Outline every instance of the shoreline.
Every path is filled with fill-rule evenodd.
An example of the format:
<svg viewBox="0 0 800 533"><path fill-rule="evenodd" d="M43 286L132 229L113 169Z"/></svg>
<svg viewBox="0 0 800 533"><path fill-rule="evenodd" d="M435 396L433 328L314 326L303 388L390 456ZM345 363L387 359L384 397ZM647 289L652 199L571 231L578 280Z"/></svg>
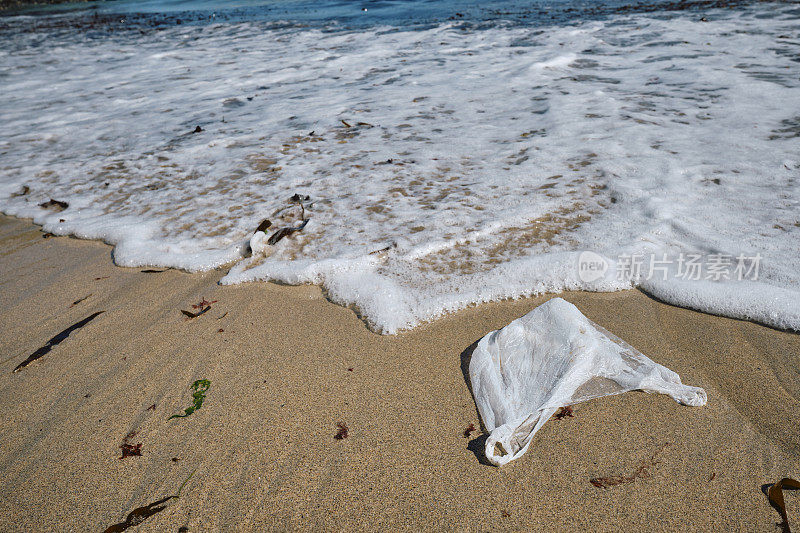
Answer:
<svg viewBox="0 0 800 533"><path fill-rule="evenodd" d="M319 287L254 283L220 286L223 269L191 274L173 270L152 273L113 265L110 245L66 237L42 238L42 231L29 221L0 216L0 264L3 272L0 353L0 489L0 530L34 530L47 523L60 530L104 529L123 520L134 509L172 494L194 470L180 497L142 523L139 531L246 529L453 529L524 528L613 530L639 527L644 522L660 529L770 530L780 518L761 493L761 485L800 474L800 379L800 335L663 304L637 290L611 293L570 292L477 305L393 336L373 334L351 310L326 301ZM501 469L482 464L481 430L464 439L464 428L480 423L464 372L470 346L491 330L498 329L556 295L572 302L587 316L657 362L679 373L684 383L706 388L710 402L703 408L681 407L667 397L636 392L578 404L573 418L546 423L523 458ZM64 328L100 310L105 312L30 365L13 374L12 369ZM603 490L591 485L589 478L633 472L659 450L647 478ZM211 380L203 406L185 419L166 420L191 404L190 384L199 379ZM119 459L122 440L133 431L143 455ZM204 315L188 320L181 312L202 299L216 301ZM800 503L794 495L786 495L790 521L800 516ZM348 438L334 439L339 421L348 425Z"/></svg>

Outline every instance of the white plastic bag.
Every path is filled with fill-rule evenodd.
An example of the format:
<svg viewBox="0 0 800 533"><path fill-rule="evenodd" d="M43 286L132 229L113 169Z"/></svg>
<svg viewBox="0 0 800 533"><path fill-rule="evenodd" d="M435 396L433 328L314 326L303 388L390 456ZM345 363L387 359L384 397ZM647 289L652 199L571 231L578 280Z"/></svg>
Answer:
<svg viewBox="0 0 800 533"><path fill-rule="evenodd" d="M707 398L704 389L682 385L678 374L654 362L623 341L586 318L575 306L560 298L554 298L506 326L483 337L473 352L469 367L472 390L483 423L491 433L486 442L485 455L494 465L501 466L523 455L537 432L558 408L601 397L638 389L666 394L684 405L701 406L706 404Z"/></svg>

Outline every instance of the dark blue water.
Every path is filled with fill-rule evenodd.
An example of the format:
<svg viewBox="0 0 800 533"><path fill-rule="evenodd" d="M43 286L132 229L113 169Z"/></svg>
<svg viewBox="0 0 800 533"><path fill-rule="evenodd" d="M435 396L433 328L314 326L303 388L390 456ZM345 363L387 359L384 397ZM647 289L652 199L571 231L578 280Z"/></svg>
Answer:
<svg viewBox="0 0 800 533"><path fill-rule="evenodd" d="M130 26L168 24L200 24L251 21L257 21L355 29L379 25L402 27L413 26L427 26L447 21L458 21L473 26L491 25L500 21L513 24L534 25L596 19L622 13L700 11L717 8L740 8L756 2L741 0L652 0L646 1L612 0L490 0L479 2L472 0L233 0L107 0L34 6L2 12L3 17L21 14L30 15L59 14L86 19L93 18L96 23L124 23Z"/></svg>

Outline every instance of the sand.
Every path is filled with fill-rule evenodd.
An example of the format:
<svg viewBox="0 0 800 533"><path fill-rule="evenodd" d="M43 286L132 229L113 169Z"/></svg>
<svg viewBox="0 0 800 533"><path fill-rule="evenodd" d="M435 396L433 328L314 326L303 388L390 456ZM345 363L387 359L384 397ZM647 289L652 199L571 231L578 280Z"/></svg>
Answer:
<svg viewBox="0 0 800 533"><path fill-rule="evenodd" d="M488 332L518 318L553 295L478 306L394 337L371 333L352 310L329 303L317 286L288 287L265 283L219 286L224 269L195 275L172 270L156 274L113 266L111 246L63 237L47 238L31 222L0 218L0 531L103 531L137 508L173 494L193 471L180 496L140 524L138 531L378 530L536 530L773 531L779 518L762 491L763 485L800 472L800 335L665 305L639 292L561 294L589 317L658 362L678 372L685 383L706 388L710 400L705 408L683 407L664 396L635 392L576 405L573 418L547 422L523 458L501 469L483 462L481 430L465 438L462 432L471 424L481 427L465 374L471 345ZM97 311L105 312L17 374L12 369L63 329ZM192 404L190 385L201 377L212 381L202 408L185 418L167 420ZM632 474L645 462L647 477L606 489L593 487L591 477ZM122 439L134 430L143 455L120 460ZM206 314L187 321L180 311L203 299L218 300ZM786 495L791 524L800 529L800 494ZM335 440L338 421L348 426L348 438Z"/></svg>

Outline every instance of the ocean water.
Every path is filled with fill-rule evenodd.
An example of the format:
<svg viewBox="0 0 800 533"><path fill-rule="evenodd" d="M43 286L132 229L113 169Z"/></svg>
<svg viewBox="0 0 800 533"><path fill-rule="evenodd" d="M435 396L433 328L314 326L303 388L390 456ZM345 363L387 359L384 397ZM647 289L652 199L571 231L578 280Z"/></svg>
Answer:
<svg viewBox="0 0 800 533"><path fill-rule="evenodd" d="M0 211L33 220L52 233L107 241L118 265L174 267L194 271L225 267L225 284L268 280L320 284L332 301L351 307L376 331L392 334L476 303L568 289L607 291L638 287L669 303L800 331L800 6L782 2L698 2L694 3L387 1L353 2L115 1L23 10L0 18ZM303 228L270 246L265 239L282 227L299 227ZM702 275L686 276L685 257L700 256ZM601 266L599 275L586 275L586 251ZM644 257L644 273L625 268L632 257ZM724 276L713 272L721 257L732 262ZM264 218L273 223L264 235L252 235ZM40 205L52 199L69 203L68 209ZM652 273L656 258L664 265L664 277Z"/></svg>

